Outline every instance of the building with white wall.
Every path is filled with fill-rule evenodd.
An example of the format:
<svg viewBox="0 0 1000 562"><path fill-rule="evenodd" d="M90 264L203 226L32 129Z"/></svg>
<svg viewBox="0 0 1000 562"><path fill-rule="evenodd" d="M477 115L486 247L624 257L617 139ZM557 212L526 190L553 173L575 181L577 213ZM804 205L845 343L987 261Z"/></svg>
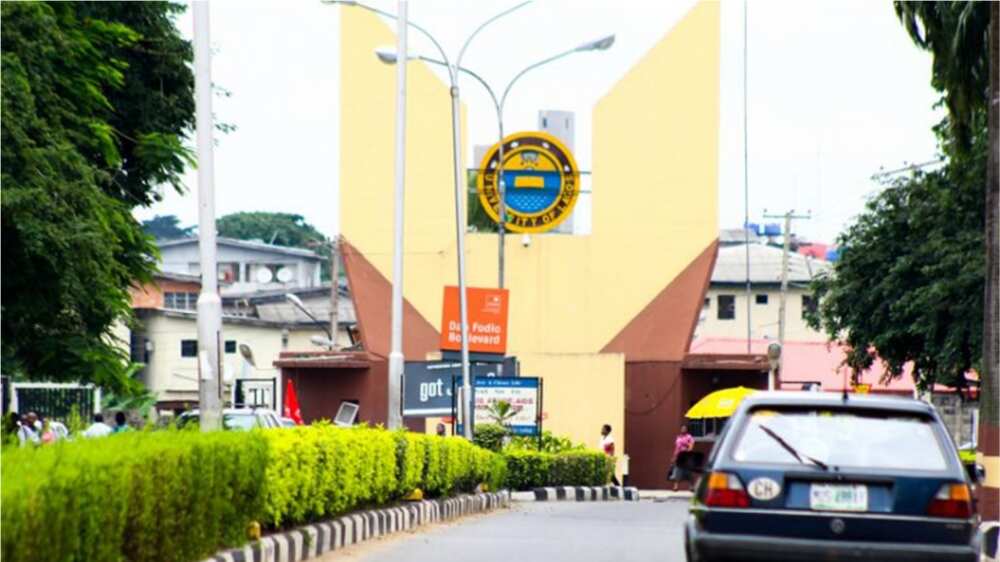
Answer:
<svg viewBox="0 0 1000 562"><path fill-rule="evenodd" d="M263 290L278 290L299 287L318 287L321 283L321 257L311 250L226 238L217 238L217 256L219 279L223 282L222 295ZM198 237L173 240L158 241L161 257L160 269L165 272L200 276Z"/></svg>
<svg viewBox="0 0 1000 562"><path fill-rule="evenodd" d="M724 238L720 245L708 292L704 299L702 313L696 332L698 336L746 338L747 332L746 257L747 245L738 242L726 243ZM779 308L783 249L757 242L750 243L750 264L751 300L750 308L751 338L756 339L777 339L779 330ZM786 340L801 341L827 341L826 335L810 328L805 321L805 311L814 305L808 286L814 277L830 269L829 262L789 252L788 289L786 299Z"/></svg>

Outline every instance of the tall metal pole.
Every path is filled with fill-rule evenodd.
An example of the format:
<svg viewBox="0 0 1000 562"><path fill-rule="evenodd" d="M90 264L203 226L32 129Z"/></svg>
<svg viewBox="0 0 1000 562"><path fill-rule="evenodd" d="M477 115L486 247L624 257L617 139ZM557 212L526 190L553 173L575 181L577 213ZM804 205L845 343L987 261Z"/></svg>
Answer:
<svg viewBox="0 0 1000 562"><path fill-rule="evenodd" d="M506 212L505 195L506 187L503 175L504 157L504 135L502 107L498 106L497 111L499 136L498 161L496 173L499 192L498 219L498 287L502 289L505 285L505 245L506 223Z"/></svg>
<svg viewBox="0 0 1000 562"><path fill-rule="evenodd" d="M331 308L330 313L330 328L332 345L330 349L335 350L339 349L338 336L339 330L339 256L340 237L338 233L332 240L330 257L331 261L330 270L331 283L330 304Z"/></svg>
<svg viewBox="0 0 1000 562"><path fill-rule="evenodd" d="M781 284L779 300L779 329L778 342L784 349L786 325L786 309L788 278L788 264L790 244L790 231L792 211L785 212L783 231L783 246L781 280Z"/></svg>
<svg viewBox="0 0 1000 562"><path fill-rule="evenodd" d="M747 328L746 337L747 353L751 354L752 326L751 316L752 306L751 301L752 285L750 273L750 248L749 225L749 198L748 175L748 136L747 91L748 82L747 77L747 34L748 26L747 22L748 0L744 0L744 38L743 53L744 57L743 80L743 110L744 125L743 129L744 137L744 187L745 221L744 225L745 237L745 247L746 297Z"/></svg>
<svg viewBox="0 0 1000 562"><path fill-rule="evenodd" d="M395 236L393 264L391 348L389 358L388 405L387 428L392 429L402 428L401 401L401 390L404 365L404 357L402 349L403 325L403 270L404 216L406 98L406 64L397 64L396 115L395 194L394 230ZM408 55L407 46L408 17L406 0L399 0L397 15L397 60L405 61Z"/></svg>
<svg viewBox="0 0 1000 562"><path fill-rule="evenodd" d="M469 364L467 300L465 252L464 244L465 232L464 197L466 191L463 187L460 151L460 139L459 92L457 77L457 67L453 66L448 69L451 79L451 97L454 176L456 231L456 238L458 258L458 279L461 333L461 355L463 412L463 436L471 441L473 435L473 398Z"/></svg>
<svg viewBox="0 0 1000 562"><path fill-rule="evenodd" d="M219 348L222 326L222 303L218 291L214 186L213 136L211 62L209 23L209 3L205 0L193 1L197 149L198 165L199 246L201 278L201 289L197 303L200 426L203 432L221 428L221 376Z"/></svg>

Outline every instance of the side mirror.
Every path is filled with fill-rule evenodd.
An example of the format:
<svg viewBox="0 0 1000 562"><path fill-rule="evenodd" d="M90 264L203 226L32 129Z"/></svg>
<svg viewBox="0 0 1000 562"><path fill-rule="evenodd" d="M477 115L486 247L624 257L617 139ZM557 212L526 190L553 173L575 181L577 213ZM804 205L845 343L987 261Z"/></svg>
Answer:
<svg viewBox="0 0 1000 562"><path fill-rule="evenodd" d="M980 464L971 463L965 465L967 473L972 483L977 484L981 483L985 478L985 468Z"/></svg>
<svg viewBox="0 0 1000 562"><path fill-rule="evenodd" d="M705 456L705 452L691 450L682 452L677 457L676 461L676 466L680 468L691 472L700 473L704 472Z"/></svg>

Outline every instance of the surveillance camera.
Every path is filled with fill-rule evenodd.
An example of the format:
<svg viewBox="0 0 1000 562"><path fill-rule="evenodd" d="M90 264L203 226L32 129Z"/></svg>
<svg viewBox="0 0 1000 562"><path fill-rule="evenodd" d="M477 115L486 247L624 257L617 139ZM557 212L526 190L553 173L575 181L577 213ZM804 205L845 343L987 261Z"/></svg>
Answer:
<svg viewBox="0 0 1000 562"><path fill-rule="evenodd" d="M530 247L532 241L530 235L528 234L524 234L521 241L523 247L527 248Z"/></svg>

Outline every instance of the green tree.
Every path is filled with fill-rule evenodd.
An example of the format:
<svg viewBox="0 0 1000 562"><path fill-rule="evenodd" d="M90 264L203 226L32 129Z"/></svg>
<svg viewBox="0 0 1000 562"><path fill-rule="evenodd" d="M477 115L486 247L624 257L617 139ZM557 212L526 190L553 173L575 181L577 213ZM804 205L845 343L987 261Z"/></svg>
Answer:
<svg viewBox="0 0 1000 562"><path fill-rule="evenodd" d="M217 231L219 236L245 240L259 240L264 242L282 246L311 249L318 245L327 243L327 238L313 226L307 223L303 216L297 214L266 212L236 212L217 219Z"/></svg>
<svg viewBox="0 0 1000 562"><path fill-rule="evenodd" d="M930 51L933 56L932 85L944 93L949 112L949 124L954 130L955 150L965 152L974 145L977 120L985 113L988 123L988 163L979 180L985 184L984 197L985 280L982 337L980 424L980 446L989 457L1000 457L1000 443L995 443L1000 419L1000 297L1000 233L997 226L1000 219L1000 176L998 156L1000 152L1000 107L1000 4L996 2L896 2L896 12L911 37L920 48Z"/></svg>
<svg viewBox="0 0 1000 562"><path fill-rule="evenodd" d="M180 100L191 95L190 46L181 39L171 19L181 8L167 3L115 3L4 3L2 7L2 157L2 329L2 355L4 372L39 379L93 381L115 391L135 390L127 355L112 335L112 326L131 317L129 286L149 280L155 267L156 247L130 213L133 207L155 200L154 185L175 182L189 155L181 146L181 135L192 123L193 106Z"/></svg>
<svg viewBox="0 0 1000 562"><path fill-rule="evenodd" d="M168 240L188 237L192 236L194 227L181 227L179 219L174 215L155 215L153 218L142 222L142 227L146 233L158 240Z"/></svg>
<svg viewBox="0 0 1000 562"><path fill-rule="evenodd" d="M885 378L898 377L909 362L918 385L927 389L935 383L963 387L967 370L981 367L984 270L982 191L987 158L987 143L985 121L981 118L970 150L950 159L943 168L889 181L887 187L867 203L865 210L838 240L842 252L831 273L819 277L812 285L821 307L808 318L813 327L824 329L831 339L841 339L849 346L847 365L858 371L869 368L880 358L885 364ZM944 124L937 130L946 137L953 131ZM950 145L948 138L942 138L942 147Z"/></svg>

